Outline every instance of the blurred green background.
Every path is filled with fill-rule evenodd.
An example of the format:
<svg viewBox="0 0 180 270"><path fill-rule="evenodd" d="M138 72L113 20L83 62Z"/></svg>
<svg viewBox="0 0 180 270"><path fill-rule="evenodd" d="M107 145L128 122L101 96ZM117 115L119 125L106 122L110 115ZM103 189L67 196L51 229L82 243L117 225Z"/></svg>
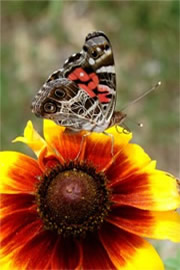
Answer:
<svg viewBox="0 0 180 270"><path fill-rule="evenodd" d="M138 96L158 81L162 80L162 85L158 90L142 100L128 108L127 112L130 120L125 122L134 134L134 142L139 143L150 155L153 159L158 160L158 168L169 171L179 177L180 151L179 145L180 131L179 110L180 106L179 95L179 2L171 0L167 1L65 1L14 1L1 1L1 12L2 18L1 39L2 43L1 52L2 62L1 85L2 89L1 102L1 149L21 151L32 154L26 147L20 144L11 144L11 140L22 133L27 121L31 119L38 131L42 132L42 119L35 118L30 109L31 101L37 91L51 73L63 65L65 59L73 53L80 51L86 34L94 30L102 30L107 34L113 45L117 76L117 109L121 109L124 105ZM162 243L156 245L167 265L167 269L171 270L180 269L180 262L177 255L178 246L168 242ZM134 122L143 122L144 127L139 129ZM175 259L167 259L171 256Z"/></svg>

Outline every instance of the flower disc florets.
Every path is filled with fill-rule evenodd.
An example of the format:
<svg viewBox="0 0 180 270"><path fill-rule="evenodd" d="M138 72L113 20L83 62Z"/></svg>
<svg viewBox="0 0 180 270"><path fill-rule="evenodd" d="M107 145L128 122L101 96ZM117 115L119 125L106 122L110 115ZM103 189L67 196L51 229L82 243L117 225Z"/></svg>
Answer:
<svg viewBox="0 0 180 270"><path fill-rule="evenodd" d="M45 225L45 229L50 230L57 231L58 234L61 234L65 237L69 236L78 237L85 236L87 232L91 232L99 228L101 224L102 224L110 209L109 191L106 184L106 177L101 173L96 173L94 168L84 163L83 164L71 162L63 166L58 165L44 174L37 189L37 196L36 194L39 215L40 215Z"/></svg>

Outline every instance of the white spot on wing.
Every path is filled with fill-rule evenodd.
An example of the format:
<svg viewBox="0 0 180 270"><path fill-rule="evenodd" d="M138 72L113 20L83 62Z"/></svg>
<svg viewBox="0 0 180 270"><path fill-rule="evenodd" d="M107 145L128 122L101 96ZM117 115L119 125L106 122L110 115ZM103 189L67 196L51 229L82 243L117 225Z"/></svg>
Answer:
<svg viewBox="0 0 180 270"><path fill-rule="evenodd" d="M90 65L94 65L95 63L94 59L93 58L89 58L89 63Z"/></svg>
<svg viewBox="0 0 180 270"><path fill-rule="evenodd" d="M104 66L96 70L97 73L101 73L105 72L110 73L115 73L115 69L114 66Z"/></svg>

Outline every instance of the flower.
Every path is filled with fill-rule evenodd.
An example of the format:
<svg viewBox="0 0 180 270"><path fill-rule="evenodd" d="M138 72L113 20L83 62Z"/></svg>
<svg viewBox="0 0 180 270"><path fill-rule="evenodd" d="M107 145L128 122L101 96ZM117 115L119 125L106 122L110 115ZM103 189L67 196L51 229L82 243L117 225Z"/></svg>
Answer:
<svg viewBox="0 0 180 270"><path fill-rule="evenodd" d="M26 126L23 137L19 137L14 140L24 142L33 150L37 157L37 160L17 152L5 151L0 154L0 170L1 180L0 184L1 198L1 252L2 256L1 269L34 269L41 270L49 269L53 270L66 269L88 269L159 270L164 269L162 261L151 244L143 238L168 239L176 242L180 241L180 216L175 210L180 204L180 200L176 180L172 175L156 169L156 165L139 145L128 143L132 135L117 132L115 128L111 128L107 131L114 136L114 155L111 154L111 139L108 135L92 133L82 142L82 137L85 132L77 133L67 133L64 127L58 126L49 120L44 120L44 139L35 131L30 120Z"/></svg>

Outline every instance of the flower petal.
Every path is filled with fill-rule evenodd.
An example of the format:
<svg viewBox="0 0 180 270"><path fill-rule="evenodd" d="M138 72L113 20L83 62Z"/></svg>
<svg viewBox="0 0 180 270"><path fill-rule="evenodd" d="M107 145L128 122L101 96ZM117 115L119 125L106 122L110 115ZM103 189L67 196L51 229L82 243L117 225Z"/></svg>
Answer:
<svg viewBox="0 0 180 270"><path fill-rule="evenodd" d="M52 121L50 120L44 120L44 136L47 142L51 147L51 148L55 150L57 154L61 157L62 160L71 161L69 160L74 160L78 155L80 150L83 151L83 149L80 149L81 145L83 132L76 133L76 132L73 133L65 131L65 127L59 126Z"/></svg>
<svg viewBox="0 0 180 270"><path fill-rule="evenodd" d="M22 142L26 144L33 150L37 157L40 153L43 148L47 146L46 142L44 140L36 131L33 127L33 125L31 121L28 121L28 122L24 130L24 137L22 137L20 136L13 140L13 142Z"/></svg>
<svg viewBox="0 0 180 270"><path fill-rule="evenodd" d="M116 156L120 151L122 151L123 146L127 145L132 136L132 134L130 133L126 134L122 132L122 129L120 129L120 133L118 133L114 126L113 128L109 128L106 132L108 134L98 133L92 133L88 136L86 137L87 145L86 143L85 155L84 155L87 162L92 163L94 164L97 169L97 171L104 171L113 163ZM113 151L113 157L112 154L112 149Z"/></svg>
<svg viewBox="0 0 180 270"><path fill-rule="evenodd" d="M167 210L171 210L180 207L180 194L176 178L168 173L158 170L154 170L149 176L148 181L149 179L149 184L151 193L153 197L153 199L156 205L156 210L163 210L161 211Z"/></svg>
<svg viewBox="0 0 180 270"><path fill-rule="evenodd" d="M106 131L107 134L112 134L114 137L114 144L115 148L120 146L125 145L132 139L132 133L130 132L126 133L124 132L124 128L123 128L119 126L118 127L118 131L115 126L108 128Z"/></svg>
<svg viewBox="0 0 180 270"><path fill-rule="evenodd" d="M103 166L106 166L108 162L112 162L112 156L111 152L112 146L112 140L111 136L114 138L114 154L120 151L122 145L127 144L131 137L130 132L128 135L123 133L121 134L118 133L115 128L111 128L106 131L112 135L110 136L100 133L92 133L89 135L85 132L80 132L76 133L66 131L65 128L57 125L52 121L48 120L44 120L44 135L46 140L50 146L54 149L66 160L74 160L79 155L80 155L79 159L82 160L82 159L94 164L98 167L98 170L102 170ZM82 137L87 134L84 138Z"/></svg>
<svg viewBox="0 0 180 270"><path fill-rule="evenodd" d="M142 210L130 207L117 207L119 208L114 208L108 217L107 220L111 223L122 229L134 234L145 237L157 239L168 239L175 242L180 242L180 215L174 211L155 212Z"/></svg>
<svg viewBox="0 0 180 270"><path fill-rule="evenodd" d="M47 231L41 230L42 231L38 233L26 243L22 246L13 254L13 258L12 259L15 265L19 267L21 270L24 266L25 268L26 269L41 269L46 270L51 269L50 265L51 265L53 251L57 241L57 235Z"/></svg>
<svg viewBox="0 0 180 270"><path fill-rule="evenodd" d="M20 193L22 194L1 194L0 201L0 216L3 217L6 215L8 215L16 211L18 210L16 209L26 209L31 208L34 204L35 199L34 195L29 194L25 193L27 194Z"/></svg>
<svg viewBox="0 0 180 270"><path fill-rule="evenodd" d="M112 144L111 137L104 134L92 133L92 134L86 137L86 145L84 158L87 163L92 164L94 165L98 173L98 171L102 171L113 162L112 152L111 147L112 149Z"/></svg>
<svg viewBox="0 0 180 270"><path fill-rule="evenodd" d="M49 231L42 231L39 232L27 242L12 254L12 263L11 267L15 264L15 265L19 267L18 269L41 269L45 270L52 269L77 269L79 262L79 251L77 246L74 241L70 241L66 239L64 240L57 236L57 234ZM9 268L9 270L15 268ZM32 229L33 231L33 226Z"/></svg>
<svg viewBox="0 0 180 270"><path fill-rule="evenodd" d="M7 151L3 152L0 152L0 175L1 179L0 184L0 193L32 193L34 190L35 183L37 183L37 179L40 174L41 176L41 172L36 161L36 160L33 159L23 154L15 152Z"/></svg>
<svg viewBox="0 0 180 270"><path fill-rule="evenodd" d="M136 269L141 270L145 269L148 270L163 270L164 268L162 262L160 258L152 246L148 242L143 239L139 237L121 230L110 224L106 224L100 232L100 238L103 245L112 261L117 269L126 270L132 270Z"/></svg>
<svg viewBox="0 0 180 270"><path fill-rule="evenodd" d="M4 268L2 269L49 269L48 267L51 260L51 252L57 239L57 235L46 232L41 233L43 225L37 214L36 208L29 207L27 208L17 209L4 216L1 220L1 251L3 258L2 264ZM3 195L6 197L5 201L11 201L9 196L16 196L17 202L17 206L21 206L20 201L25 201L25 198L22 199L22 194L14 195L8 195L7 199L7 195ZM29 206L30 202L28 204L26 201L26 206ZM26 196L30 198L30 195ZM43 256L40 255L43 254Z"/></svg>
<svg viewBox="0 0 180 270"><path fill-rule="evenodd" d="M145 167L151 163L152 169L153 168L155 167L155 163L152 163L150 158L139 145L133 144L126 144L121 150L114 161L111 166L106 172L107 177L111 180L110 184L111 186L129 176L140 171L144 170Z"/></svg>
<svg viewBox="0 0 180 270"><path fill-rule="evenodd" d="M19 270L19 268L15 265L13 265L10 254L9 256L4 257L1 259L0 260L1 269L6 270L11 270L11 269L15 270ZM27 270L24 268L24 267L20 269L22 270Z"/></svg>
<svg viewBox="0 0 180 270"><path fill-rule="evenodd" d="M37 215L37 213L35 209L31 209L25 208L23 209L14 211L14 212L1 218L1 251L3 255L3 256L7 256L12 253L13 253L26 243L38 232L41 227L42 229L42 224L40 220Z"/></svg>
<svg viewBox="0 0 180 270"><path fill-rule="evenodd" d="M53 150L47 143L37 132L33 127L32 122L30 121L28 121L24 131L24 137L18 137L12 142L22 142L28 145L34 152L38 158L39 167L44 171L46 167L49 167L49 163L56 162L56 163L62 160L63 159L59 156L58 158L56 154L56 149Z"/></svg>
<svg viewBox="0 0 180 270"><path fill-rule="evenodd" d="M54 251L52 255L51 264L51 268L49 269L64 269L69 270L76 269L80 269L80 258L81 260L80 250L79 246L75 240L71 239L65 239L61 238L57 243L55 246Z"/></svg>
<svg viewBox="0 0 180 270"><path fill-rule="evenodd" d="M103 246L99 240L99 238L93 234L88 237L82 242L83 256L82 269L87 270L99 270L116 269Z"/></svg>
<svg viewBox="0 0 180 270"><path fill-rule="evenodd" d="M180 197L176 180L174 177L162 171L151 169L151 164L142 172L136 172L128 177L123 179L124 180L114 183L112 190L113 194L111 200L115 203L119 205L127 205L135 207L146 210L164 211L176 209L180 206Z"/></svg>

